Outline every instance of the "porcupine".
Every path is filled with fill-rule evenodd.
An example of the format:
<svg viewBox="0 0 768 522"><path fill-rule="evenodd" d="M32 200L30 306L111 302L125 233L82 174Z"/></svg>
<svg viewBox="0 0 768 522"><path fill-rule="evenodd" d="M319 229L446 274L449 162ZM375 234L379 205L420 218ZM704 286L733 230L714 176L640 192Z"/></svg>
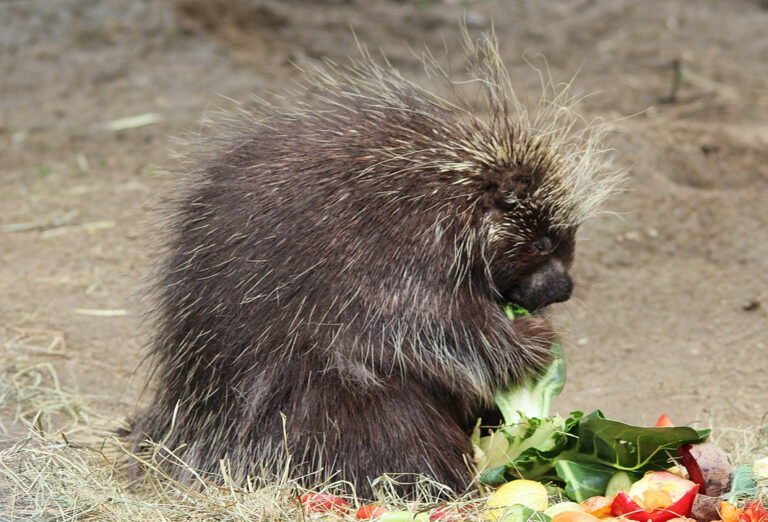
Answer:
<svg viewBox="0 0 768 522"><path fill-rule="evenodd" d="M303 94L287 109L265 104L222 143L217 152L184 177L169 219L170 232L154 291L155 334L150 345L157 391L152 401L133 421L131 437L137 447L160 440L190 467L215 474L224 460L233 479L288 474L309 484L332 478L350 481L362 496L371 492L371 480L384 473L423 473L460 492L471 482L469 433L479 415L494 415L493 391L543 367L555 333L540 315L508 321L499 305L509 300L534 311L569 298L573 285L569 275L577 226L594 212L615 186L616 172L607 165L601 125L577 128L567 89L554 89L530 112L517 100L493 38L466 44L472 79L485 98L484 110L473 106L478 98L454 90L442 97L409 81L389 65L379 65L366 54L344 67L326 65L311 73ZM432 73L442 71L428 58Z"/></svg>

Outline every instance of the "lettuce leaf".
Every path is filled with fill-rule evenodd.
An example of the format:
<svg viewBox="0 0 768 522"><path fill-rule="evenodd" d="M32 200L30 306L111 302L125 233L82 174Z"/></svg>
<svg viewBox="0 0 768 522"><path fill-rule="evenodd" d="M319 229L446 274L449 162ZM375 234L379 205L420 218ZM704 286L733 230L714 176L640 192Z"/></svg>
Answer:
<svg viewBox="0 0 768 522"><path fill-rule="evenodd" d="M555 468L558 476L565 484L565 494L571 499L577 502L581 502L593 496L604 495L608 483L611 478L617 471L607 466L591 463L584 463L565 460L558 460L555 464Z"/></svg>
<svg viewBox="0 0 768 522"><path fill-rule="evenodd" d="M565 357L561 343L557 340L551 348L553 360L541 373L529 377L505 389L497 390L494 395L495 402L503 417L506 425L515 425L525 417L543 419L549 416L552 401L561 391L565 383L567 372ZM502 308L510 321L518 317L530 316L529 312L520 306L508 303Z"/></svg>

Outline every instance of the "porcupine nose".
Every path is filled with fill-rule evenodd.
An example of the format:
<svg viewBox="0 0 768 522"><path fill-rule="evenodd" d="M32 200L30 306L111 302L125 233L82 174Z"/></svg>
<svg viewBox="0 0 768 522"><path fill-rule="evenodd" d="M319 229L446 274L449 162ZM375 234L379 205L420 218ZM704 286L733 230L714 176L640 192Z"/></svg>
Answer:
<svg viewBox="0 0 768 522"><path fill-rule="evenodd" d="M562 263L557 260L551 260L528 278L512 290L509 300L532 311L542 308L550 304L568 300L572 293L574 284Z"/></svg>
<svg viewBox="0 0 768 522"><path fill-rule="evenodd" d="M567 301L570 297L572 293L574 284L570 276L566 272L561 277L554 282L552 290L551 300L548 304Z"/></svg>

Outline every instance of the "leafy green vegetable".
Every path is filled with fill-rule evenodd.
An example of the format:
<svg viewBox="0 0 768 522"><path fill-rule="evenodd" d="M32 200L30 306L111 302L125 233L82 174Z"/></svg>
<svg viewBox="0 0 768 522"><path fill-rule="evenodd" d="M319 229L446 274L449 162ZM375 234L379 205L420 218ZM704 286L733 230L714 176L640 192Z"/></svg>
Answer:
<svg viewBox="0 0 768 522"><path fill-rule="evenodd" d="M569 432L576 420L573 416L566 419L557 416L550 418L543 419L531 418L523 418L517 425L500 427L500 431L508 438L509 448L505 455L506 461L504 467L506 471L507 480L514 478L531 478L535 476L534 480L559 480L554 468L555 459L564 451L575 443Z"/></svg>
<svg viewBox="0 0 768 522"><path fill-rule="evenodd" d="M731 503L735 503L741 499L754 497L757 493L757 486L752 468L752 466L746 464L738 467L734 470L734 478L730 493L726 500Z"/></svg>
<svg viewBox="0 0 768 522"><path fill-rule="evenodd" d="M604 494L607 485L615 472L612 468L598 464L590 464L564 460L558 460L555 464L556 473L566 484L565 491L566 495L571 499L577 502L582 502L590 497Z"/></svg>
<svg viewBox="0 0 768 522"><path fill-rule="evenodd" d="M573 452L581 456L580 461L587 462L594 462L611 466L619 470L641 472L667 469L670 456L677 455L677 446L687 443L694 444L704 442L711 430L696 430L690 427L640 427L606 419L601 411L597 410L581 418L574 433L579 440Z"/></svg>
<svg viewBox="0 0 768 522"><path fill-rule="evenodd" d="M494 395L495 402L503 416L506 425L516 425L523 417L544 419L549 416L552 400L562 391L566 378L566 364L563 349L560 342L556 341L552 347L553 360L547 368L538 375L532 376L508 388L496 391ZM529 312L520 306L508 303L502 308L509 319L513 320L518 317L530 316Z"/></svg>
<svg viewBox="0 0 768 522"><path fill-rule="evenodd" d="M610 476L620 470L637 473L668 468L669 456L676 454L676 449L680 444L704 442L709 434L709 430L698 431L689 427L660 428L634 426L605 418L601 411L597 410L585 416L580 412L573 412L571 417L562 421L563 430L555 436L547 422L557 419L526 419L526 425L533 429L544 427L545 432L541 436L554 437L555 445L548 439L545 447L529 447L504 465L504 473L497 469L490 469L480 476L482 483L493 478L503 477L507 480L515 478L527 478L533 480L560 480L567 483L566 478L556 469L556 463L562 460L603 466L611 470ZM528 438L534 439L538 434L525 431ZM505 434L508 427L501 427Z"/></svg>

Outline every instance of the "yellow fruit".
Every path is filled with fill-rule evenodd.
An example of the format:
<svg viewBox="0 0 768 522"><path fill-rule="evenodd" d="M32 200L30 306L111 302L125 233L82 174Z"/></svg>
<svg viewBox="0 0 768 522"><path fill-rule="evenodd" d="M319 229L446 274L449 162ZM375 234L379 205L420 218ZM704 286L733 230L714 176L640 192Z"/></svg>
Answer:
<svg viewBox="0 0 768 522"><path fill-rule="evenodd" d="M485 520L495 522L500 522L505 519L505 508L517 505L521 505L537 511L542 511L548 508L548 497L546 489L543 484L532 480L519 479L507 483L503 485L490 496L486 504L488 508L497 508L488 510L485 515Z"/></svg>

